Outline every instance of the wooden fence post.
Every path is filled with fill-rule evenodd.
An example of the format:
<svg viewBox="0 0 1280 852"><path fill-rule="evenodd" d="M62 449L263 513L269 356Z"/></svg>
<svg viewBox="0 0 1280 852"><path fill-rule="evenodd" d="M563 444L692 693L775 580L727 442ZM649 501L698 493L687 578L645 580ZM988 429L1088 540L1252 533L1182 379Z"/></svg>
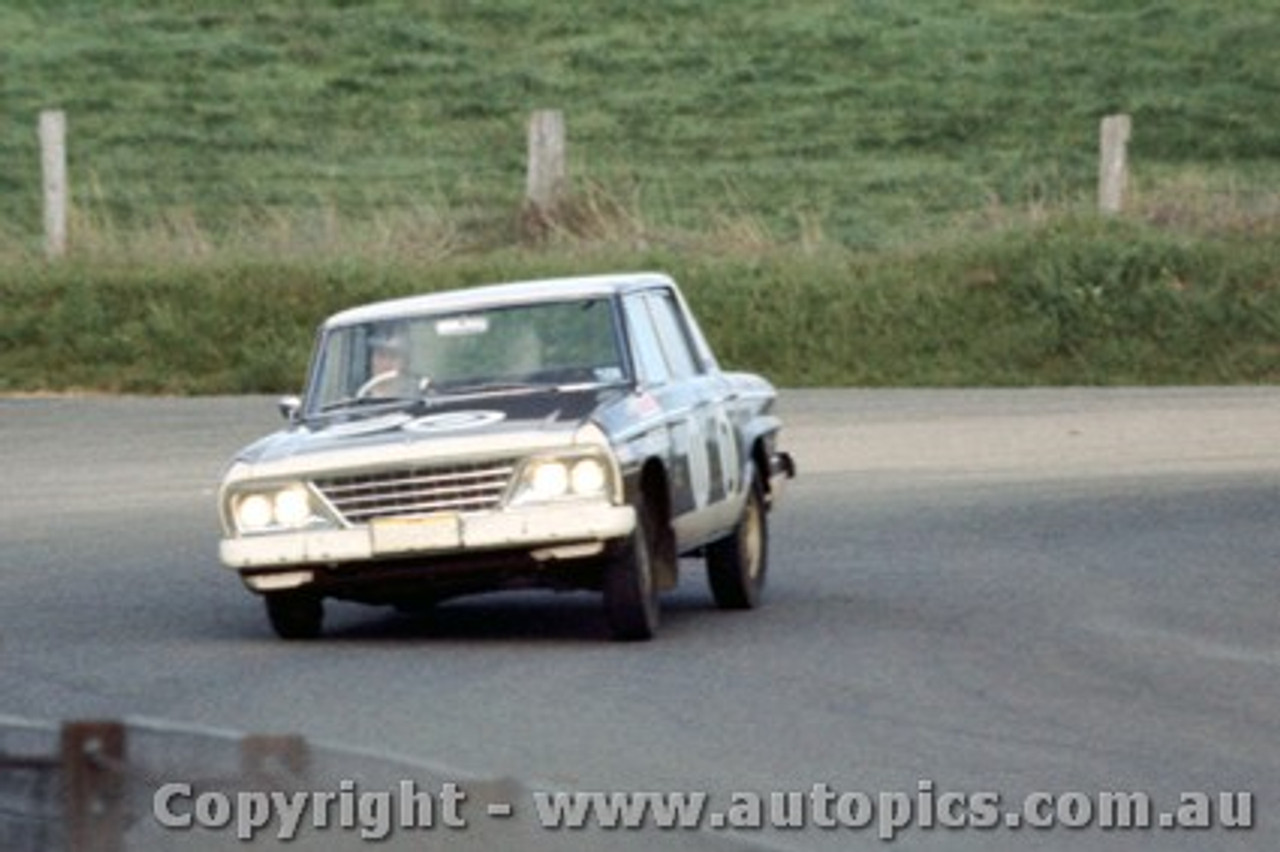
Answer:
<svg viewBox="0 0 1280 852"><path fill-rule="evenodd" d="M538 110L531 115L528 128L528 160L524 219L526 232L534 236L541 236L557 217L567 183L565 122L563 112L558 110Z"/></svg>
<svg viewBox="0 0 1280 852"><path fill-rule="evenodd" d="M47 110L40 113L39 126L44 204L45 248L47 257L54 259L64 256L67 246L68 190L66 156L66 118L64 112L57 110Z"/></svg>
<svg viewBox="0 0 1280 852"><path fill-rule="evenodd" d="M310 773L311 754L309 744L305 738L299 735L250 735L243 738L241 744L241 770L246 779L272 779L279 785L281 771L294 779L306 779Z"/></svg>
<svg viewBox="0 0 1280 852"><path fill-rule="evenodd" d="M72 852L118 852L123 849L123 840L127 822L127 803L125 799L125 727L122 723L86 721L64 724L61 736L61 757L64 774L68 849Z"/></svg>
<svg viewBox="0 0 1280 852"><path fill-rule="evenodd" d="M1101 124L1100 142L1101 154L1099 180L1099 209L1105 214L1119 214L1123 208L1128 179L1127 147L1131 136L1132 122L1130 116L1122 114L1105 117Z"/></svg>

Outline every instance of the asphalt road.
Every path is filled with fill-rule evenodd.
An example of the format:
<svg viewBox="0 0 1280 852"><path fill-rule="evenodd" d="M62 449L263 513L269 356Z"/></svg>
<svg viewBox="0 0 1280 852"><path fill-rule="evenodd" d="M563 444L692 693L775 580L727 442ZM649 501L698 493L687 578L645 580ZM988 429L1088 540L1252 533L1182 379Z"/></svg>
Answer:
<svg viewBox="0 0 1280 852"><path fill-rule="evenodd" d="M450 602L428 619L352 605L330 605L326 637L314 643L284 643L272 637L260 605L218 564L214 485L232 450L278 424L271 399L0 399L0 714L35 719L142 717L249 732L297 732L319 741L387 752L562 790L707 791L724 805L733 791L906 793L914 823L896 833L898 849L1280 849L1280 464L1280 388L1243 389L785 392L782 409L800 473L772 521L772 566L765 607L749 614L715 611L698 564L686 561L682 588L665 599L663 632L653 644L607 642L594 596L523 593ZM999 793L1002 812L1038 792L1067 799L1062 822L1083 822L1080 797L1108 791L1147 793L1157 812L1176 809L1186 792L1251 792L1252 830L1107 830L1097 826L945 828L958 794ZM748 832L745 839L789 849L884 849L875 829L828 828L811 818L802 830Z"/></svg>

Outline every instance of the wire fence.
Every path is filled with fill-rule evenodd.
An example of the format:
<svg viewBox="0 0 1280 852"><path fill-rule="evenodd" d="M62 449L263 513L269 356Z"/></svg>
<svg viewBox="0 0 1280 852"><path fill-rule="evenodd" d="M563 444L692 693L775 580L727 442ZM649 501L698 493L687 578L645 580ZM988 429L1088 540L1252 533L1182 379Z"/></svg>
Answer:
<svg viewBox="0 0 1280 852"><path fill-rule="evenodd" d="M564 115L558 110L536 110L528 119L527 157L478 162L464 172L452 171L426 156L395 152L351 157L344 163L341 151L323 150L301 158L295 152L213 151L196 165L184 163L181 171L167 173L163 163L183 159L175 151L170 158L106 156L100 166L91 152L75 156L66 112L48 109L39 114L39 180L27 178L25 200L0 200L0 222L11 212L17 225L13 232L32 234L29 224L42 220L48 255L56 257L66 253L71 213L77 217L76 230L108 233L158 227L218 236L247 229L255 231L270 222L292 229L320 218L332 229L340 217L351 222L395 222L416 231L424 219L453 221L463 228L503 220L546 226L558 217L567 193ZM455 162L465 159L465 152L457 151L439 160ZM0 177L0 184L23 184Z"/></svg>

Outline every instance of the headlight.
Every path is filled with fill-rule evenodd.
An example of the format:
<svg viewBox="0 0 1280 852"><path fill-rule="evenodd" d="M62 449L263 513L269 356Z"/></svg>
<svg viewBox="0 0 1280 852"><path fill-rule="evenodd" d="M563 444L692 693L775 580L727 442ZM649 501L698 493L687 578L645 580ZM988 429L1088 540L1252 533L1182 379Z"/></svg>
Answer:
<svg viewBox="0 0 1280 852"><path fill-rule="evenodd" d="M264 494L249 494L238 499L235 504L235 517L237 526L243 531L252 531L266 528L271 525L273 517L272 501Z"/></svg>
<svg viewBox="0 0 1280 852"><path fill-rule="evenodd" d="M570 479L567 467L562 461L541 461L533 464L528 478L530 495L531 499L553 499L567 495L570 485Z"/></svg>
<svg viewBox="0 0 1280 852"><path fill-rule="evenodd" d="M614 479L611 467L606 460L595 453L585 454L579 453L535 458L528 460L522 469L510 501L514 505L570 499L593 498L609 498Z"/></svg>
<svg viewBox="0 0 1280 852"><path fill-rule="evenodd" d="M592 496L604 493L608 480L607 471L603 463L595 458L588 457L573 463L570 478L570 484L573 492L580 496Z"/></svg>
<svg viewBox="0 0 1280 852"><path fill-rule="evenodd" d="M296 529L310 525L318 519L310 493L302 484L293 484L274 489L244 492L231 497L231 513L237 530L241 533L255 533L273 530Z"/></svg>
<svg viewBox="0 0 1280 852"><path fill-rule="evenodd" d="M310 519L312 514L309 495L302 486L294 486L278 492L274 501L274 515L278 524L285 527L298 527L306 524Z"/></svg>

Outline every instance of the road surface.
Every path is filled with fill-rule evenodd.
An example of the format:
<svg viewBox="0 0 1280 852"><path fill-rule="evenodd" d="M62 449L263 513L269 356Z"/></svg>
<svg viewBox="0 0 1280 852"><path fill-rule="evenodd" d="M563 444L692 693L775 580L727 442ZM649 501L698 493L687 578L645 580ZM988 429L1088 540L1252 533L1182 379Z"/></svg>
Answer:
<svg viewBox="0 0 1280 852"><path fill-rule="evenodd" d="M665 598L663 630L653 644L611 644L592 595L508 594L450 602L427 619L331 602L324 639L299 645L274 639L259 602L218 564L214 486L233 450L280 423L270 399L11 398L0 400L0 715L43 720L131 717L249 732L296 732L318 741L390 753L562 791L702 791L723 807L735 792L804 794L805 827L744 832L744 840L785 849L886 849L880 821L852 828L857 804L909 800L911 823L892 832L903 849L1280 849L1280 391L1274 388L906 391L815 390L783 392L784 438L801 471L772 520L772 562L765 607L749 614L716 611L697 562L686 562L682 588ZM1104 829L1097 801L1107 791L1142 793L1158 815L1211 793L1212 829ZM1248 793L1252 829L1224 829L1218 793ZM999 825L974 825L991 817L984 794L999 796Z"/></svg>

